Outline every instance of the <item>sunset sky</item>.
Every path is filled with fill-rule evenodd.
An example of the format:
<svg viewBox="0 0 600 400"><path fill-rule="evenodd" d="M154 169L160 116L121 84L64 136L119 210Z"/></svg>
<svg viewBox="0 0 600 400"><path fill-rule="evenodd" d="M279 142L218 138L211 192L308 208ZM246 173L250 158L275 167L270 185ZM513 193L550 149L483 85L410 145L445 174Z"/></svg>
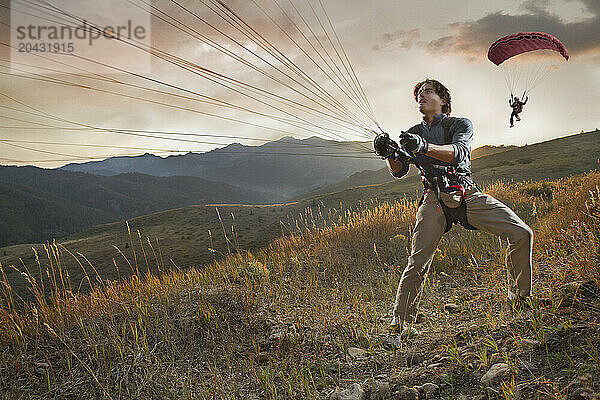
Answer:
<svg viewBox="0 0 600 400"><path fill-rule="evenodd" d="M451 90L454 116L470 117L475 127L474 148L486 144L524 145L600 128L600 0L551 1L547 0L482 2L473 0L415 1L322 0L381 127L395 136L421 119L411 93L415 83L427 77L438 79ZM59 167L76 158L151 153L166 155L166 151L205 151L234 142L258 145L262 142L240 139L192 137L196 140L219 143L209 144L168 140L82 129L89 126L123 130L200 133L274 139L289 135L304 139L314 133L239 110L233 110L157 93L161 90L191 97L201 94L284 118L302 117L316 131L331 126L316 115L299 113L285 104L280 112L141 51L115 40L99 40L85 53L100 62L138 73L137 77L107 69L86 69L139 87L135 88L66 73L51 72L38 67L67 71L67 66L31 58L30 67L16 64L7 46L1 46L0 103L0 165L35 165L47 168ZM329 110L297 95L258 72L235 61L198 40L147 14L148 8L131 10L127 0L114 0L102 4L107 9L90 12L86 1L58 0L52 4L104 27L129 19L136 25L146 27L148 45L258 88L307 105L327 114ZM487 60L487 48L498 37L524 31L543 31L557 36L569 50L570 60L561 62L531 92L520 122L513 128L508 127L510 112L507 102L510 94L502 70ZM277 3L301 26L301 14L318 35L321 30L310 7L320 10L319 0L286 0L224 1L240 17L330 93L335 100L349 104L340 91L293 45L291 38L302 44L305 51L313 51L279 8ZM197 33L202 34L296 88L301 87L252 56L178 6L163 0L151 3ZM15 10L25 10L29 1L0 1L0 35L3 43L15 45ZM198 1L177 0L182 5L223 30L252 51L261 52L256 44L243 37ZM350 130L339 130L334 136L349 140L367 140ZM101 89L95 91L80 87L68 87L48 81L58 79ZM61 61L85 69L85 62L63 55ZM201 114L210 113L255 124L248 125ZM31 113L45 113L63 121L45 119ZM273 21L259 11L258 4L266 10ZM172 85L162 86L143 77ZM68 125L80 130L63 130ZM327 28L325 14L319 14ZM59 126L51 128L33 123ZM65 120L79 123L71 126ZM256 127L263 124L273 129Z"/></svg>

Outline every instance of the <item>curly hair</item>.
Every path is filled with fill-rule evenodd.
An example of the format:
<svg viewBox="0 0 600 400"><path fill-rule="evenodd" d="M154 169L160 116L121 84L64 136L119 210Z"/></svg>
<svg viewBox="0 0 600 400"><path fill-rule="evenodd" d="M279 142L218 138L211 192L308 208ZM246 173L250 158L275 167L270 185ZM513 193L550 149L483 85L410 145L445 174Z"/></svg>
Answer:
<svg viewBox="0 0 600 400"><path fill-rule="evenodd" d="M413 94L417 103L418 101L418 94L420 89L423 85L427 83L431 84L434 90L439 97L447 103L442 106L442 112L446 114L446 115L450 115L451 111L451 96L449 91L443 84L436 80L429 78L416 84L413 90Z"/></svg>

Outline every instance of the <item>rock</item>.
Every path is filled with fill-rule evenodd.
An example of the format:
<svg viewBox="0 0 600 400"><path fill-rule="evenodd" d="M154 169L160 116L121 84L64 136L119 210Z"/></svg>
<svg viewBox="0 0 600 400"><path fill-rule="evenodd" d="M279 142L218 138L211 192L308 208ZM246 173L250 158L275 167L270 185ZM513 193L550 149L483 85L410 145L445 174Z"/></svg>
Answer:
<svg viewBox="0 0 600 400"><path fill-rule="evenodd" d="M339 393L339 397L336 399L343 400L367 400L366 395L360 384L354 383L343 391Z"/></svg>
<svg viewBox="0 0 600 400"><path fill-rule="evenodd" d="M525 345L532 347L539 347L541 344L541 342L537 340L533 339L523 339L522 342Z"/></svg>
<svg viewBox="0 0 600 400"><path fill-rule="evenodd" d="M360 348L353 347L349 347L347 350L350 357L355 360L367 358L369 356L368 352Z"/></svg>
<svg viewBox="0 0 600 400"><path fill-rule="evenodd" d="M417 400L419 396L419 393L417 389L413 388L409 388L406 386L400 386L397 390L397 399L402 400Z"/></svg>
<svg viewBox="0 0 600 400"><path fill-rule="evenodd" d="M421 387L423 387L423 391L425 396L425 399L434 399L439 393L439 388L436 384L430 383L426 383Z"/></svg>
<svg viewBox="0 0 600 400"><path fill-rule="evenodd" d="M509 365L504 363L496 363L484 374L480 381L483 386L494 386L497 384L510 374L511 372Z"/></svg>
<svg viewBox="0 0 600 400"><path fill-rule="evenodd" d="M258 363L261 364L265 363L268 361L270 357L270 353L267 351L262 351L258 354L257 359Z"/></svg>
<svg viewBox="0 0 600 400"><path fill-rule="evenodd" d="M460 311L460 307L457 304L453 303L448 303L444 305L444 311L450 314L454 314L459 312Z"/></svg>
<svg viewBox="0 0 600 400"><path fill-rule="evenodd" d="M571 400L590 400L595 399L593 391L589 388L585 387L586 388L579 388L574 391L569 398Z"/></svg>
<svg viewBox="0 0 600 400"><path fill-rule="evenodd" d="M369 400L384 400L390 397L391 394L389 382L385 381L376 381L378 380L372 382L369 388Z"/></svg>
<svg viewBox="0 0 600 400"><path fill-rule="evenodd" d="M415 353L410 352L406 354L405 358L407 366L415 366L420 364L424 362L424 357L416 353Z"/></svg>
<svg viewBox="0 0 600 400"><path fill-rule="evenodd" d="M270 327L270 331L269 340L271 342L281 343L290 342L294 342L298 340L300 336L297 331L295 323L279 323Z"/></svg>
<svg viewBox="0 0 600 400"><path fill-rule="evenodd" d="M427 366L428 369L433 369L438 368L444 365L443 363L439 362L438 363L434 363Z"/></svg>

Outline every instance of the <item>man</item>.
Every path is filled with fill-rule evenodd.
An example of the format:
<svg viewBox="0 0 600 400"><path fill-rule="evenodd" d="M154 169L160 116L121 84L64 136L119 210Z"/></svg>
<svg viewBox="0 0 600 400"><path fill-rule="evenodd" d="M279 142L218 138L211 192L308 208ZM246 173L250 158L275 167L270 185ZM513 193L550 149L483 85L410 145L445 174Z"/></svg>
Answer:
<svg viewBox="0 0 600 400"><path fill-rule="evenodd" d="M469 229L477 229L507 238L509 243L506 262L508 270L508 299L514 302L521 301L531 295L532 266L531 268L533 232L511 209L491 196L480 192L471 177L470 162L473 129L471 121L466 118L451 118L451 97L447 88L436 80L428 79L415 85L413 94L424 120L399 136L401 147L418 160L425 189L423 197L417 211L408 264L403 272L397 291L391 326L391 331L406 335L417 316L418 295L425 280L437 246L443 234L456 222ZM391 174L398 178L404 175L408 170L407 162L394 151L387 159Z"/></svg>
<svg viewBox="0 0 600 400"><path fill-rule="evenodd" d="M512 128L514 125L514 119L516 116L516 121L520 121L521 120L519 116L523 109L523 106L527 103L528 99L528 97L524 98L526 99L522 103L518 97L513 97L512 92L511 94L511 98L509 101L509 105L512 109L512 112L510 118L510 127Z"/></svg>

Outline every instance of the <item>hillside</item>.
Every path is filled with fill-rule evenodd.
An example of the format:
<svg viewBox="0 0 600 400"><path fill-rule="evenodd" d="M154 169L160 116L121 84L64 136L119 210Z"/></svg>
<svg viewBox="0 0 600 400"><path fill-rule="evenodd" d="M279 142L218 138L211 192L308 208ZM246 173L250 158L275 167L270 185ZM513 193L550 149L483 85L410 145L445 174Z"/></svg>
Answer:
<svg viewBox="0 0 600 400"><path fill-rule="evenodd" d="M39 243L54 237L62 237L69 233L79 231L91 226L99 224L115 218L111 213L88 207L23 186L0 182L0 218L2 222L0 229L0 247L21 242Z"/></svg>
<svg viewBox="0 0 600 400"><path fill-rule="evenodd" d="M35 167L12 167L0 166L0 184L13 191L19 189L18 197L11 196L5 191L0 204L0 217L4 222L0 227L0 246L18 243L36 242L66 235L102 223L110 222L146 214L161 210L196 204L223 202L232 202L253 204L266 202L274 199L263 194L240 188L192 177L157 177L140 174L124 174L113 176L99 176L78 172L42 169Z"/></svg>
<svg viewBox="0 0 600 400"><path fill-rule="evenodd" d="M339 399L344 398L429 399L592 399L600 390L599 348L600 344L600 270L597 263L600 244L600 173L591 173L558 181L509 185L500 183L485 189L529 221L534 231L535 294L547 302L532 301L529 309L512 309L506 303L505 244L490 234L453 229L442 240L420 299L421 320L416 326L418 333L392 347L387 331L393 297L404 263L416 206L414 201L366 204L325 229L311 228L272 242L265 250L235 254L203 268L171 272L160 277L141 274L120 284L96 279L92 270L82 281L97 288L91 297L73 294L79 283L43 260L40 269L49 271L44 281L51 300L38 299L28 309L15 309L9 284L3 285L0 349L4 355L0 360L0 386L8 398L23 396L42 398L162 398ZM31 288L41 297L41 281ZM156 261L148 254L152 265L164 266L159 257ZM143 271L142 253L137 251L139 269Z"/></svg>
<svg viewBox="0 0 600 400"><path fill-rule="evenodd" d="M313 190L298 197L298 199L304 198L308 198L328 193L336 192L352 188L359 186L379 184L396 180L390 174L387 167L382 168L374 171L368 170L355 173L345 180L320 188ZM482 157L517 148L517 146L494 146L486 145L473 150L471 156L473 160ZM418 172L415 167L411 166L408 176L416 175Z"/></svg>
<svg viewBox="0 0 600 400"><path fill-rule="evenodd" d="M489 154L472 159L472 171L475 181L479 184L485 184L501 180L505 180L517 182L533 180L556 179L600 168L600 131L591 131L522 147L497 147L493 149L487 149L473 154ZM421 185L407 184L416 182L413 176L407 176L400 179L386 178L390 176L386 167L377 171L356 175L354 179L361 177L359 185L366 185L369 179L375 180L373 188L373 195L379 198L389 198L386 193L414 195L416 189L420 189ZM314 196L320 198L326 193L336 192L338 196L356 190L362 191L366 197L370 195L361 188L354 189L356 180L349 180L309 193ZM376 186L379 182L383 182L380 187ZM360 197L354 194L349 197ZM301 198L309 198L308 195Z"/></svg>
<svg viewBox="0 0 600 400"><path fill-rule="evenodd" d="M573 175L599 168L600 164L600 131L596 130L517 148L477 159L473 161L473 174L481 182L489 182L499 179L508 179L516 181L548 179L554 179Z"/></svg>
<svg viewBox="0 0 600 400"><path fill-rule="evenodd" d="M502 145L498 146L489 145L485 145L474 149L472 151L471 157L473 160L478 158L490 155L503 152L508 150L512 150L518 148L519 146L512 145L506 146Z"/></svg>
<svg viewBox="0 0 600 400"><path fill-rule="evenodd" d="M291 137L285 137L259 146L247 146L236 143L204 153L188 153L184 155L174 155L163 158L148 154L136 157L117 157L104 160L63 166L63 170L78 171L96 174L140 173L158 176L191 176L224 183L264 193L274 199L271 203L276 202L283 198L288 199L316 188L340 181L357 172L380 168L380 161L374 157L369 157L371 150L371 143L342 142L314 137L302 140Z"/></svg>
<svg viewBox="0 0 600 400"><path fill-rule="evenodd" d="M232 225L237 233L237 248L242 249L254 249L263 247L272 239L296 229L294 221L299 220L300 227L304 223L299 214L308 212L322 213L326 210L335 210L336 215L343 214L346 209L360 206L361 202L392 202L402 198L419 199L421 191L420 176L413 175L379 185L367 185L314 196L294 203L268 206L218 206L223 222L222 227L213 206L184 207L130 219L134 248L139 248L138 229L145 244L148 236L154 243L159 240L167 268L203 265L228 252L223 233L224 228L231 241ZM600 135L593 133L571 136L483 157L473 160L474 177L478 183L483 184L499 180L520 181L553 179L596 168L600 154ZM103 278L115 278L117 274L112 258L121 267L120 276L127 276L131 271L124 259L112 245L117 246L123 251L131 252L126 226L122 221L91 228L62 239L61 243L71 250L80 252L90 259ZM20 245L0 249L0 261L4 265L16 263L20 257L27 262L34 261L30 245ZM80 276L82 272L76 261L68 257L72 274ZM25 281L14 271L8 271L17 281L15 287L21 287ZM552 166L547 166L548 158L554 159ZM43 253L42 246L38 245L39 252ZM582 152L583 148L594 150ZM208 233L210 229L213 245ZM331 219L326 214L323 219ZM218 250L213 253L209 248ZM552 155L560 154L562 158Z"/></svg>

